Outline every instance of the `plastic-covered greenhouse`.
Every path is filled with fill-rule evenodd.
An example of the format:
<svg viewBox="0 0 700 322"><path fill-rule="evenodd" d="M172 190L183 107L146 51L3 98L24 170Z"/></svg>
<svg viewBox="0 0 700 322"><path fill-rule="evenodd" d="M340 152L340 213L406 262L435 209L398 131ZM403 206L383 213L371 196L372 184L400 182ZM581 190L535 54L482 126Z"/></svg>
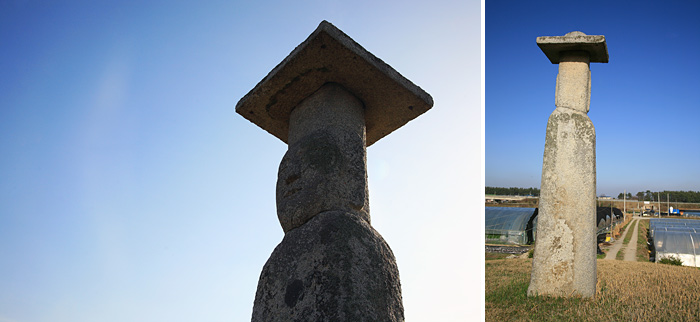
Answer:
<svg viewBox="0 0 700 322"><path fill-rule="evenodd" d="M520 245L531 244L535 241L537 217L537 208L489 207L485 207L485 231L487 243L508 244L515 244Z"/></svg>
<svg viewBox="0 0 700 322"><path fill-rule="evenodd" d="M596 219L598 234L605 233L603 232L609 231L610 228L624 221L624 216L621 210L617 208L603 207L597 207L596 212Z"/></svg>
<svg viewBox="0 0 700 322"><path fill-rule="evenodd" d="M684 216L691 217L700 217L700 211L684 211Z"/></svg>
<svg viewBox="0 0 700 322"><path fill-rule="evenodd" d="M536 234L538 208L487 207L485 207L485 231L486 243L527 245L535 242ZM621 223L625 219L622 212L619 208L601 207L597 207L596 219L597 221L597 234L604 238L604 234L608 232L611 227Z"/></svg>
<svg viewBox="0 0 700 322"><path fill-rule="evenodd" d="M684 266L691 266L700 267L700 220L686 219L662 218L651 218L650 223L649 234L652 240L656 262L664 258L673 256L682 260Z"/></svg>

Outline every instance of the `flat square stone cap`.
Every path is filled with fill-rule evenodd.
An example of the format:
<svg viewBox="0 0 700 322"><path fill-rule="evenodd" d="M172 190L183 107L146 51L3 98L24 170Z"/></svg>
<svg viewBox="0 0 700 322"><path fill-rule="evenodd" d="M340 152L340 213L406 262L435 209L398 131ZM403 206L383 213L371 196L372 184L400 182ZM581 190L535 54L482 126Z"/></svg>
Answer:
<svg viewBox="0 0 700 322"><path fill-rule="evenodd" d="M340 84L362 101L365 107L366 139L367 147L431 108L433 104L432 97L381 60L363 48L344 33L327 21L323 21L311 35L297 47L244 97L236 104L236 112L255 124L287 143L289 127L289 115L295 106L326 83L333 82Z"/></svg>
<svg viewBox="0 0 700 322"><path fill-rule="evenodd" d="M608 51L604 35L586 35L581 32L576 31L568 33L564 36L549 36L537 37L536 43L554 65L560 63L560 53L566 51L587 51L590 55L590 62L608 63Z"/></svg>

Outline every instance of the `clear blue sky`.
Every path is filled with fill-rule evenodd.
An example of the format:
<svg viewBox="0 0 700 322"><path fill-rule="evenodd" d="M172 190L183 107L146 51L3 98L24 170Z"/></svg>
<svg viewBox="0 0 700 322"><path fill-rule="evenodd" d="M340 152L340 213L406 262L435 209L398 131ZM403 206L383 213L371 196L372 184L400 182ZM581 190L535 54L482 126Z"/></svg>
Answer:
<svg viewBox="0 0 700 322"><path fill-rule="evenodd" d="M463 321L483 313L483 270L467 253L481 254L480 243L470 249L466 231L469 202L483 203L481 85L481 14L479 1L185 1L69 1L61 3L10 0L0 2L0 261L0 321L249 321L261 267L284 236L275 212L275 186L278 166L287 145L234 113L234 105L325 18L434 97L435 108L367 149L372 223L393 248L399 267L408 321Z"/></svg>
<svg viewBox="0 0 700 322"><path fill-rule="evenodd" d="M592 93L589 115L595 127L597 136L597 193L616 196L625 189L633 194L639 191L700 190L700 59L700 4L690 1L597 1L587 2L549 1L513 1L487 0L485 10L486 77L485 88L485 180L487 186L514 187L539 187L547 119L554 109L555 84L558 66L551 64L536 44L537 36L560 36L575 30L591 35L605 35L610 58L607 64L591 63Z"/></svg>

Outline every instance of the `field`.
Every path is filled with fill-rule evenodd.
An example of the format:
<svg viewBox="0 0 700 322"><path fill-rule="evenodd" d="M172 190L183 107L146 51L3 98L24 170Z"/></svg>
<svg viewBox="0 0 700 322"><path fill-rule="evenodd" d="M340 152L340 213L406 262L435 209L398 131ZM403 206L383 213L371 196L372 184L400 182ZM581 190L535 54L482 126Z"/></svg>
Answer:
<svg viewBox="0 0 700 322"><path fill-rule="evenodd" d="M643 262L628 262L613 260L597 260L597 290L595 299L536 297L526 297L530 275L532 259L487 260L485 271L485 299L486 321L700 321L700 269Z"/></svg>

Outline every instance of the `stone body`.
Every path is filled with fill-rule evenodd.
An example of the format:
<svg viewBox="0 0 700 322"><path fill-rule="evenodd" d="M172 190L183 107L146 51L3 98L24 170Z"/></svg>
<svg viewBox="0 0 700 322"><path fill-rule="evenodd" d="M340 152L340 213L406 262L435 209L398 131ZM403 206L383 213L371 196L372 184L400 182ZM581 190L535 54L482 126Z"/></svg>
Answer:
<svg viewBox="0 0 700 322"><path fill-rule="evenodd" d="M403 309L398 271L392 251L379 234L360 216L340 211L329 211L316 215L305 224L286 233L284 239L275 249L263 268L258 285L251 321L404 321Z"/></svg>
<svg viewBox="0 0 700 322"><path fill-rule="evenodd" d="M564 109L571 109L585 113L588 113L590 106L591 82L588 53L581 51L576 51L572 52L567 52L559 64L559 72L557 76L555 95L555 104L557 108Z"/></svg>
<svg viewBox="0 0 700 322"><path fill-rule="evenodd" d="M573 109L557 108L550 116L547 127L545 149L543 161L536 244L530 283L528 294L564 296L578 295L586 297L595 296L596 274L596 235L595 198L596 194L595 131L592 123L585 113Z"/></svg>
<svg viewBox="0 0 700 322"><path fill-rule="evenodd" d="M565 39L548 40L548 44L555 43L561 46L562 51L555 51L556 47L547 47L548 51L543 50L551 60L559 64L555 98L556 108L548 119L542 174L536 243L528 295L544 295L594 297L596 289L596 178L595 129L587 114L590 104L591 81L589 64L591 57L604 57L607 63L607 48L604 53L590 53L600 46L573 45L569 42L580 42L591 37L579 32L572 32L563 37L545 37Z"/></svg>

